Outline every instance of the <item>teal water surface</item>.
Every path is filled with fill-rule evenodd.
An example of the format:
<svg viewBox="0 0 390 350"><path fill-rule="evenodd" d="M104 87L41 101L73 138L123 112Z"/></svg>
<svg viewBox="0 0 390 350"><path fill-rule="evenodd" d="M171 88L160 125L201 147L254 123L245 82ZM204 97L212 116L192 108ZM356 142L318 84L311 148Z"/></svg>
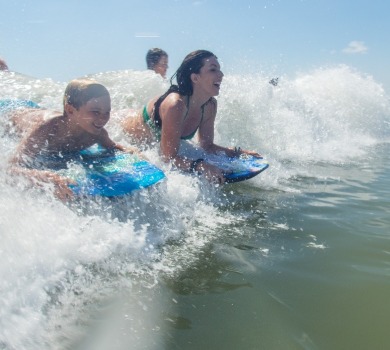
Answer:
<svg viewBox="0 0 390 350"><path fill-rule="evenodd" d="M258 190L247 183L235 188L235 195L230 196L230 203L219 208L231 212L238 218L245 212L245 220L239 220L217 227L221 232L218 238L199 248L196 261L173 275L161 273L159 283L152 288L141 287L136 298L145 307L138 312L140 327L134 328L135 319L116 328L124 332L118 335L121 349L131 348L135 332L144 331L140 348L151 349L372 349L387 349L390 345L389 325L390 319L390 242L389 235L390 221L389 190L390 179L387 172L390 168L389 145L383 145L376 148L367 164L329 165L317 172L328 173L327 179L296 178L300 193L278 193ZM132 294L120 302L115 317L123 321L135 313ZM170 255L177 254L176 264L186 264L185 254L181 256L185 241L172 243ZM93 334L89 346L101 338ZM197 228L202 233L202 223Z"/></svg>
<svg viewBox="0 0 390 350"><path fill-rule="evenodd" d="M177 315L187 319L188 329L175 330L174 343L166 348L187 349L383 349L390 347L390 304L388 300L390 293L390 177L389 146L379 148L376 161L369 168L357 163L346 176L338 181L323 182L301 179L305 193L289 198L277 198L285 208L276 211L266 208L269 213L265 225L263 215L251 218L251 222L240 228L249 232L213 244L201 262L182 275L198 275L200 288L188 286L181 280L170 281L178 302ZM285 222L283 229L266 226L273 221ZM366 182L360 172L372 173L374 180ZM251 193L250 187L244 187L241 191ZM264 256L264 249L269 249L268 255ZM268 195L258 194L264 199ZM337 174L337 169L329 169Z"/></svg>
<svg viewBox="0 0 390 350"><path fill-rule="evenodd" d="M25 179L10 177L6 170L18 140L5 116L1 120L0 197L0 258L0 350L19 350L194 349L272 349L354 350L390 348L388 326L390 322L390 239L389 190L390 186L389 99L379 84L347 67L337 67L306 73L272 88L264 76L226 75L218 104L219 108L216 126L216 141L220 144L260 150L271 166L254 179L221 187L206 184L195 177L165 169L166 181L128 196L117 198L81 198L69 205L59 202L45 185L33 189ZM112 96L113 113L107 128L114 139L126 146L130 141L119 126L116 110L141 107L147 97L165 89L161 81L150 81L140 72L123 71L96 74L96 78L108 85ZM65 84L11 74L0 74L0 93L2 98L29 99L48 109L60 109ZM145 151L152 164L162 166L156 147Z"/></svg>

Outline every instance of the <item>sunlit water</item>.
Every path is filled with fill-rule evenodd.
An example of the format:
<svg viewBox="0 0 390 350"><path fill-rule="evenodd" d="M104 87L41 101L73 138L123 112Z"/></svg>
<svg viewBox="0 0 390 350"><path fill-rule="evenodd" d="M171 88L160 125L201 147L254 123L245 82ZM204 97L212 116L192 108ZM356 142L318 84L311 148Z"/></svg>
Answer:
<svg viewBox="0 0 390 350"><path fill-rule="evenodd" d="M368 77L343 65L302 74L293 79L281 76L279 87L272 87L267 76L225 76L220 95L215 139L221 144L259 150L268 160L270 168L252 180L216 188L184 174L167 170L167 180L157 186L117 200L84 199L68 207L54 199L48 191L29 188L23 179L11 179L4 171L18 139L7 133L7 119L1 122L0 243L0 349L322 349L384 349L390 346L388 327L390 323L390 175L390 101L380 85ZM119 71L93 75L108 87L112 96L113 113L108 128L115 141L131 144L118 127L116 110L141 107L149 98L165 90L168 84L150 72ZM13 73L0 73L0 98L31 99L44 107L61 110L62 94L67 83L36 79ZM151 160L162 166L154 148L145 151Z"/></svg>

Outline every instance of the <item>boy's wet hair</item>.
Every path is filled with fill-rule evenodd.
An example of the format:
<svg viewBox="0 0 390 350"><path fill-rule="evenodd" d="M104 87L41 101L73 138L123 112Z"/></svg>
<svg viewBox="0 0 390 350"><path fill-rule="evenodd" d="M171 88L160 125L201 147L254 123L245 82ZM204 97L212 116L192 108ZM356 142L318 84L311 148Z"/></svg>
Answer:
<svg viewBox="0 0 390 350"><path fill-rule="evenodd" d="M72 106L78 110L82 106L86 104L87 102L93 98L98 98L109 94L108 90L101 84L91 79L81 78L83 79L75 79L69 82L65 90L63 101L64 107L67 103Z"/></svg>
<svg viewBox="0 0 390 350"><path fill-rule="evenodd" d="M149 50L148 51L146 57L147 69L153 70L155 66L156 65L157 65L161 57L168 57L168 53L163 50L159 48L154 48Z"/></svg>

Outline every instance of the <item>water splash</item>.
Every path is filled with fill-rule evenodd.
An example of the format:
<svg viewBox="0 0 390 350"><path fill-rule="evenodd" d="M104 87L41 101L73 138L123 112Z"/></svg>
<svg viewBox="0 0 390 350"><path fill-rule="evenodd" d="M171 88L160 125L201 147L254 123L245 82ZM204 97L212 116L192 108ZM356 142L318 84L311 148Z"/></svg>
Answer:
<svg viewBox="0 0 390 350"><path fill-rule="evenodd" d="M364 155L367 147L373 144L390 140L390 102L382 87L372 79L346 66L339 66L332 68L322 68L309 73L299 73L295 79L282 78L276 87L272 86L264 76L231 76L226 78L219 102L218 137L222 142L237 143L243 146L257 149L276 160L288 160L292 162L345 162Z"/></svg>
<svg viewBox="0 0 390 350"><path fill-rule="evenodd" d="M124 293L129 298L128 309L133 321L129 344L158 344L158 331L146 337L142 327L155 328L154 318L159 309L152 289L163 275L174 277L199 260L199 253L222 234L240 235L240 223L261 211L261 205L252 198L238 199L234 192L240 185L222 190L205 185L197 179L177 172L168 172L168 180L160 186L117 201L89 201L70 207L55 201L50 194L30 189L21 181L16 187L10 184L5 169L18 140L5 135L0 143L2 153L0 177L0 209L1 255L4 262L0 268L1 291L0 312L0 347L7 349L69 348L83 338L93 322L114 296ZM263 175L251 180L251 190L266 195L267 190L300 191L296 180L298 176L326 177L319 167L312 168L311 164L338 164L358 161L367 154L371 145L389 141L390 100L380 85L371 78L346 66L337 66L297 74L296 78L280 77L278 86L271 85L265 75L233 75L225 77L218 101L219 107L216 129L216 141L221 144L258 150L266 156L271 166ZM112 95L113 109L139 108L150 98L166 89L168 84L150 72L119 71L101 73L91 76L106 85ZM65 83L36 79L12 73L0 73L0 98L30 99L44 107L61 110ZM118 142L129 142L113 120L107 126ZM146 154L154 162L159 163L158 153L152 150ZM269 223L270 228L277 227L278 223ZM248 201L240 207L240 201Z"/></svg>

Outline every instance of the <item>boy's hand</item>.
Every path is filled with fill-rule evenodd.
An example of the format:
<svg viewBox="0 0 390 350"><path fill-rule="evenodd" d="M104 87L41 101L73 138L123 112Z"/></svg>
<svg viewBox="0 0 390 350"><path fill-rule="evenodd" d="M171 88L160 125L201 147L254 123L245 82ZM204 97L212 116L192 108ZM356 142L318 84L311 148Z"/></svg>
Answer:
<svg viewBox="0 0 390 350"><path fill-rule="evenodd" d="M54 184L55 188L54 189L54 196L63 202L67 202L73 199L74 198L74 194L72 190L70 189L69 185L74 185L77 183L76 182L70 179L62 177L56 174L52 174L48 177L50 177L50 181Z"/></svg>

